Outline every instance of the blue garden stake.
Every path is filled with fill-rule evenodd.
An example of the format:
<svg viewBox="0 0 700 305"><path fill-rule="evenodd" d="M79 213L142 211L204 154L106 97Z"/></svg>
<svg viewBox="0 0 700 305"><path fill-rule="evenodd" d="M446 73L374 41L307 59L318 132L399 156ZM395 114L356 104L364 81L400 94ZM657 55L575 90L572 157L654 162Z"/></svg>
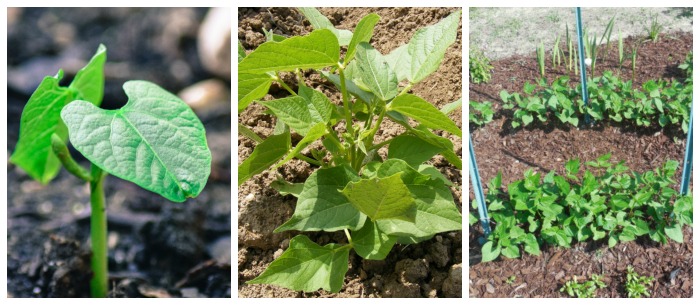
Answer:
<svg viewBox="0 0 700 305"><path fill-rule="evenodd" d="M579 62L581 79L582 93L584 102L587 108L589 104L589 98L587 88L587 83L585 65L584 47L583 36L583 32L581 18L581 10L578 6L575 11L576 13L577 34L578 38L578 46ZM586 113L585 118L585 123L588 124L590 120L588 113Z"/></svg>
<svg viewBox="0 0 700 305"><path fill-rule="evenodd" d="M472 186L477 202L477 207L479 215L480 221L482 225L486 238L491 232L488 214L482 187L475 156L470 134L469 135L469 151L470 173L471 178L472 182Z"/></svg>
<svg viewBox="0 0 700 305"><path fill-rule="evenodd" d="M692 136L693 126L693 112L692 101L691 103L691 107L689 124L686 145L686 150L684 158L684 162L681 184L680 195L687 195L688 193L689 182L691 173L692 163L692 150L693 140Z"/></svg>

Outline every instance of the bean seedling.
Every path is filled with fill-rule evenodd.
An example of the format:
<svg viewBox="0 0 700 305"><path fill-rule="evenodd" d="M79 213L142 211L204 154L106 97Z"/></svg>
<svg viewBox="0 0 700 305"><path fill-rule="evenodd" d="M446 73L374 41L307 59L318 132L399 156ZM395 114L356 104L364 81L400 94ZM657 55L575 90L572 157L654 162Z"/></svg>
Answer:
<svg viewBox="0 0 700 305"><path fill-rule="evenodd" d="M44 184L50 182L58 173L62 165L68 172L89 183L91 204L90 237L92 247L91 266L93 274L90 284L91 296L96 297L106 297L108 288L107 275L107 221L103 184L108 173L136 184L147 190L157 193L171 201L182 202L199 194L205 186L210 172L211 154L208 148L203 125L188 105L175 96L156 85L146 81L127 81L123 87L130 101L119 110L106 110L99 108L102 101L104 89L104 76L103 69L106 58L106 48L101 44L96 53L84 68L79 71L68 87L58 85L64 74L60 69L56 75L45 77L30 98L22 112L19 139L10 161L23 169L33 178ZM90 163L90 170L85 169L72 158L67 146L67 139Z"/></svg>
<svg viewBox="0 0 700 305"><path fill-rule="evenodd" d="M305 36L291 37L279 42L271 41L265 42L241 60L238 67L239 90L238 109L242 112L251 102L265 97L272 82L278 82L291 96L259 102L276 118L277 130L256 145L252 154L238 166L238 185L271 167L278 168L295 157L318 167L304 183L291 184L281 179L272 185L282 194L290 194L298 198L296 209L291 218L274 231L344 231L348 243L319 245L303 234L291 239L288 249L248 284L273 284L295 290L313 291L320 288L336 293L342 288L351 248L364 259L383 260L396 243L411 244L426 240L441 232L461 230L461 214L454 202L449 186L451 182L436 168L424 163L438 154L460 169L461 161L450 140L434 134L432 130L443 130L461 137L461 131L447 114L461 105L461 99L440 109L418 96L408 93L411 88L437 70L449 46L455 43L461 11L454 12L436 24L418 30L407 44L401 46L384 56L369 43L380 16L370 13L358 22L354 32L335 29L327 18L313 8L300 9L316 30ZM334 103L326 95L308 86L301 70L315 69L341 91L342 102ZM387 119L405 127L405 132L396 137L376 143L375 138L381 124ZM281 72L292 72L296 79L296 91L279 76ZM311 151L311 156L304 155L304 149L319 139L324 148ZM292 148L291 131L301 135L301 140ZM377 151L388 145L387 159L383 160ZM344 58L340 57L340 46L348 46Z"/></svg>

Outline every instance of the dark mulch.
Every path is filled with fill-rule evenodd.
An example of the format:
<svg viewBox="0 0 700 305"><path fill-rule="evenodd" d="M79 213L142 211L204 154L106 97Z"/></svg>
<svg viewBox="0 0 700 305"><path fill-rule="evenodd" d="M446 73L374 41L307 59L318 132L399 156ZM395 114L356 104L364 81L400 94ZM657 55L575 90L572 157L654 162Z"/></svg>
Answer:
<svg viewBox="0 0 700 305"><path fill-rule="evenodd" d="M641 172L660 167L668 159L682 161L685 149L685 136L679 128L640 128L626 124L613 124L605 122L579 127L551 123L513 129L510 124L510 114L502 109L499 93L503 88L511 93L521 92L525 82L536 83L539 76L535 53L527 56L517 56L491 62L494 67L491 81L487 84L470 84L470 100L494 102L497 114L493 122L481 128L470 127L471 135L483 185L494 178L499 171L503 173L504 185L522 178L522 173L529 168L545 173L551 170L563 173L565 161L575 158L588 161L610 152L613 162L624 160L631 170ZM631 265L642 275L650 275L656 278L651 293L653 297L692 297L692 228L685 228L685 243L662 245L647 240L625 243L610 249L604 244L578 244L571 249L553 248L545 249L540 257L527 255L519 259L502 258L495 262L481 263L481 251L477 238L482 236L481 227L471 226L469 235L470 275L470 297L565 297L558 289L575 275L580 279L587 279L592 274L604 273L608 287L599 291L597 296L612 297L624 297L624 279L626 266ZM647 42L639 49L634 87L638 88L647 80L658 79L684 81L685 75L678 67L692 48L692 33L663 34L657 43ZM632 69L629 60L619 70L616 42L605 54L602 46L596 69L596 76L608 70L626 80L632 79ZM562 75L569 75L573 84L577 84L579 77L562 66L553 70L548 62L546 73L548 83ZM629 50L639 37L625 39L625 50ZM513 275L517 278L513 284L507 284L505 279ZM674 177L680 181L681 172L680 168Z"/></svg>

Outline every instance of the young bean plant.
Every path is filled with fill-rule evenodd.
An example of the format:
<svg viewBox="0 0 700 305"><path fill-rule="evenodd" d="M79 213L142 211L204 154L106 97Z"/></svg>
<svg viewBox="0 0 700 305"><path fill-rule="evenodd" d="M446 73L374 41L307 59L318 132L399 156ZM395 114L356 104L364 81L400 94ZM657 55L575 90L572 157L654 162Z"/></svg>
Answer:
<svg viewBox="0 0 700 305"><path fill-rule="evenodd" d="M205 186L210 172L211 154L208 148L203 125L188 105L174 95L154 84L146 81L128 81L123 86L130 101L120 109L106 110L99 108L102 101L104 89L104 76L103 69L106 58L106 48L101 44L96 53L84 68L79 71L68 87L58 85L64 74L60 69L56 75L45 77L31 96L22 112L19 139L10 161L20 167L36 180L44 184L50 182L58 173L62 166L69 172L90 185L91 216L90 225L90 238L92 249L91 264L93 275L90 284L91 296L96 297L105 297L108 291L107 252L107 224L105 200L103 186L107 173L130 181L171 201L182 202L199 194ZM67 139L90 163L90 170L85 169L72 158L67 146Z"/></svg>
<svg viewBox="0 0 700 305"><path fill-rule="evenodd" d="M360 21L353 32L335 29L327 18L314 9L300 9L316 30L307 35L266 42L247 55L239 50L238 78L239 82L238 110L242 111L253 101L265 106L276 119L275 132L264 139L245 126L239 125L242 133L258 143L251 155L238 166L238 185L269 168L278 168L293 158L306 161L317 168L304 183L292 184L282 180L273 184L281 194L290 194L298 198L294 215L273 232L296 231L345 231L347 244L317 244L302 234L291 239L288 249L248 284L273 284L295 290L315 291L321 288L336 293L342 288L351 249L365 259L383 260L395 244L411 244L426 240L441 232L461 230L461 214L452 197L449 180L436 168L424 162L439 154L456 167L461 168L461 161L450 140L434 134L432 130L442 130L461 137L461 129L446 115L461 105L461 99L440 109L418 96L409 93L411 88L437 70L448 47L455 42L461 14L458 10L436 24L418 30L408 42L384 56L370 44L374 27L381 18L376 14L369 14ZM335 103L321 92L308 86L301 70L313 70L331 82L341 94L343 101ZM376 136L381 124L388 119L404 127L405 131L398 136L377 142ZM274 81L291 94L283 98L261 101ZM295 86L287 84L281 76L281 72L292 72L296 79ZM304 154L305 148L319 141L323 148ZM382 158L377 151L388 146L387 158ZM293 147L291 133L297 133L301 138ZM347 52L341 52L341 46L346 46Z"/></svg>

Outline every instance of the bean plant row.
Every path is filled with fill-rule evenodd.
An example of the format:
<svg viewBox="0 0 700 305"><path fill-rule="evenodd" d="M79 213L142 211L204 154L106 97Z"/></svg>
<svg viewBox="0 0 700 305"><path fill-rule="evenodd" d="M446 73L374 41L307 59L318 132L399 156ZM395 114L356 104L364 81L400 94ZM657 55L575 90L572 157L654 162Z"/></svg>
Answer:
<svg viewBox="0 0 700 305"><path fill-rule="evenodd" d="M289 183L280 178L273 185L280 193L298 198L294 215L273 232L298 231L344 231L348 243L319 245L303 234L292 238L288 248L257 277L246 283L253 284L273 284L295 290L310 291L322 289L337 293L342 288L351 249L365 259L384 260L395 244L411 244L426 240L441 232L461 230L461 214L455 203L449 187L451 183L438 169L426 162L438 154L460 169L461 161L449 139L436 135L432 130L442 130L461 137L461 129L446 115L461 105L461 99L439 109L419 96L409 93L411 88L437 70L448 47L455 42L462 11L454 12L436 24L418 30L408 42L384 56L370 44L374 28L381 18L376 14L369 14L360 21L353 32L336 29L327 18L312 8L300 8L315 30L306 36L290 37L268 35L269 40L248 54L239 46L239 113L254 101L262 105L275 117L277 126L272 134L264 138L239 123L240 132L258 143L251 155L238 166L238 185L269 168L276 169L295 158L309 163L316 169L304 183ZM326 78L341 94L343 100L335 103L319 90L308 86L304 70ZM406 130L396 137L379 140L377 134L383 122L389 120L402 126ZM289 92L289 96L271 100L263 100L274 81ZM280 73L291 73L296 84L288 85ZM292 147L292 133L298 134L301 139ZM379 155L379 150L387 147L386 159ZM319 148L308 149L313 143L320 143ZM348 48L341 59L341 46Z"/></svg>
<svg viewBox="0 0 700 305"><path fill-rule="evenodd" d="M692 226L693 212L691 195L682 196L671 187L675 182L672 178L678 166L678 161L669 160L660 168L643 173L630 172L624 161L613 164L609 162L612 154L607 154L584 164L588 167L580 178L580 161L576 159L566 162L564 175L559 175L552 171L544 176L532 170L526 170L524 178L507 185L507 192L502 190L500 172L488 185L487 201L489 213L496 225L482 249L482 261L491 261L502 255L509 258L521 257L521 249L533 255L540 255L540 246L546 244L569 248L575 242L606 240L609 247L645 236L656 242L667 243L669 238L679 243L683 242L682 226ZM470 213L470 225L477 222L477 217Z"/></svg>

